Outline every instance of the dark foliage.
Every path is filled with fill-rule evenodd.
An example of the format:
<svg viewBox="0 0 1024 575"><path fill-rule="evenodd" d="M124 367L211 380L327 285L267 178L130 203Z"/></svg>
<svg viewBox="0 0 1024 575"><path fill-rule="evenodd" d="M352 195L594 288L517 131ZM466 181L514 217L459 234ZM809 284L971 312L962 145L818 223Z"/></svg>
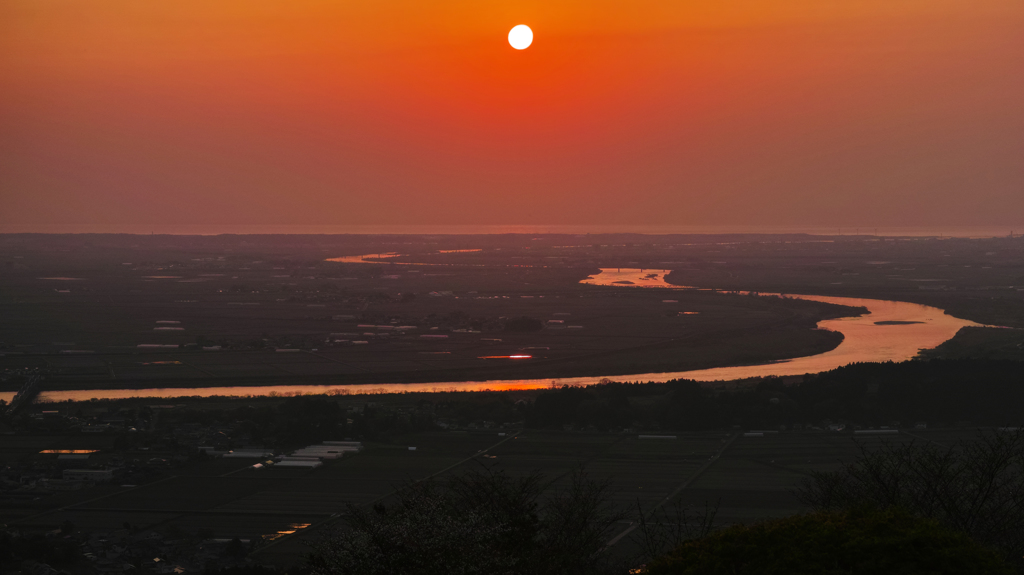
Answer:
<svg viewBox="0 0 1024 575"><path fill-rule="evenodd" d="M1024 431L983 431L977 441L964 441L948 447L932 444L884 445L872 451L864 448L856 461L835 472L815 472L797 493L804 502L820 510L835 510L871 506L881 508L898 507L920 516L934 518L946 527L969 535L981 542L999 549L1024 571L1024 563L1020 559L1024 551Z"/></svg>
<svg viewBox="0 0 1024 575"><path fill-rule="evenodd" d="M963 421L984 425L1002 425L1019 422L1021 416L1018 407L1024 400L1024 363L1008 361L964 360L932 360L894 363L856 364L814 376L799 387L800 391L796 399L809 416L819 415L833 419L883 422L894 421L925 421L950 424Z"/></svg>
<svg viewBox="0 0 1024 575"><path fill-rule="evenodd" d="M304 569L293 569L286 571L280 571L274 568L256 564L245 565L229 567L218 569L208 569L203 572L204 575L305 575L309 572Z"/></svg>
<svg viewBox="0 0 1024 575"><path fill-rule="evenodd" d="M487 421L503 424L517 424L523 421L527 401L516 402L507 393L485 392L473 392L442 398L433 403L426 400L422 401L418 407L425 413L432 413L438 418L456 425L464 426L474 422Z"/></svg>
<svg viewBox="0 0 1024 575"><path fill-rule="evenodd" d="M351 415L353 423L349 427L350 434L354 437L371 440L388 440L395 435L412 432L432 430L436 428L433 414L428 410L422 410L410 412L401 412L381 406L367 405Z"/></svg>
<svg viewBox="0 0 1024 575"><path fill-rule="evenodd" d="M705 538L715 529L715 520L721 503L719 499L713 506L706 501L704 509L695 511L686 506L681 499L676 499L670 506L656 507L650 512L645 512L638 499L637 504L638 518L637 527L631 536L632 541L640 550L640 560L648 561L666 554L687 541Z"/></svg>
<svg viewBox="0 0 1024 575"><path fill-rule="evenodd" d="M342 439L346 434L346 414L335 401L313 397L293 397L274 407L254 408L246 407L240 408L232 414L207 413L206 418L245 422L243 428L251 434L254 440L267 442L272 441L289 445L306 445L327 440Z"/></svg>
<svg viewBox="0 0 1024 575"><path fill-rule="evenodd" d="M776 428L781 425L821 425L824 421L857 423L866 426L925 421L932 425L951 425L966 422L977 425L1003 425L1019 423L1021 416L1017 406L1024 404L1024 363L1010 361L932 360L889 363L856 364L808 377L800 384L784 385L781 379L766 378L753 388L721 393L691 381L673 381L662 384L638 384L611 383L583 388L565 387L540 393L527 414L527 424L532 427L593 426L599 428L632 427L693 430L738 426L749 428Z"/></svg>
<svg viewBox="0 0 1024 575"><path fill-rule="evenodd" d="M9 571L16 571L23 562L30 561L47 564L59 568L69 568L84 562L81 548L77 541L69 537L61 536L49 536L42 534L21 534L0 530L0 573L5 573Z"/></svg>
<svg viewBox="0 0 1024 575"><path fill-rule="evenodd" d="M602 551L611 525L620 517L608 507L608 483L590 480L582 470L574 474L566 487L555 490L553 495L542 497L549 484L538 474L514 478L501 472L481 471L454 477L444 482L424 482L407 486L397 504L366 509L351 507L346 526L316 543L307 563L315 575L377 574L438 575L482 574L581 575L602 572Z"/></svg>
<svg viewBox="0 0 1024 575"><path fill-rule="evenodd" d="M964 534L943 527L935 520L919 518L902 511L853 510L839 513L820 512L745 526L733 526L703 538L687 542L669 554L651 562L646 571L651 575L765 575L769 574L804 575L876 575L989 575L1010 574L1014 572L997 554L974 541Z"/></svg>

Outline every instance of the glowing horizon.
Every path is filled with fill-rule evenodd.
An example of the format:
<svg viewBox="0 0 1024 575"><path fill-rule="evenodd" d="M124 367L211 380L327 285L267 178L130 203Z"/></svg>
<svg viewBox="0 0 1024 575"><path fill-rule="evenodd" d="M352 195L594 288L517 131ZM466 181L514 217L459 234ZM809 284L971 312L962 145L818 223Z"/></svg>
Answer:
<svg viewBox="0 0 1024 575"><path fill-rule="evenodd" d="M675 3L649 0L631 3L573 0L498 3L457 0L354 5L320 0L152 4L113 0L91 2L11 0L0 10L0 224L36 225L73 224L582 224L893 226L1003 226L1024 212L1024 108L1018 102L1024 87L1024 5L1016 1L855 0L837 4L802 0ZM509 49L508 32L523 21L545 35L526 50Z"/></svg>

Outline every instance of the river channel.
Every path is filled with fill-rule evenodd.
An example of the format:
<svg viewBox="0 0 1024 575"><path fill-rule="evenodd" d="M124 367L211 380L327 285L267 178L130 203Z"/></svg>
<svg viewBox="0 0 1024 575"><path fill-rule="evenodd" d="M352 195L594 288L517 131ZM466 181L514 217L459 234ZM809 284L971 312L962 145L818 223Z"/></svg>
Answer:
<svg viewBox="0 0 1024 575"><path fill-rule="evenodd" d="M817 328L841 332L845 337L838 347L825 353L766 364L724 367L692 371L607 376L399 384L248 386L186 388L110 389L47 391L41 393L37 402L77 401L139 397L169 398L192 396L251 396L319 394L345 394L532 389L566 385L590 385L606 379L659 382L683 378L704 381L723 381L762 376L782 376L821 372L857 362L905 361L914 357L922 350L934 348L953 337L960 328L981 325L951 316L938 308L912 303L874 299L789 294L785 297L867 308L870 312L865 315L820 321ZM592 285L672 290L695 289L667 284L664 279L665 270L622 269L605 269L581 282ZM362 256L339 258L333 261L361 262ZM0 398L9 402L14 393L0 393Z"/></svg>

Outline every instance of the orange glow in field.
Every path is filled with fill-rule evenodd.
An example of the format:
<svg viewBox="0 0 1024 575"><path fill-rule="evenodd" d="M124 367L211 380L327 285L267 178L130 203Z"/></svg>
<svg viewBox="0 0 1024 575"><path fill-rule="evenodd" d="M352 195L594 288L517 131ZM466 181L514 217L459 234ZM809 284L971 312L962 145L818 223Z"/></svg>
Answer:
<svg viewBox="0 0 1024 575"><path fill-rule="evenodd" d="M293 534L302 529L309 527L311 523L291 523L284 529L272 534L264 535L264 540L272 541L288 535Z"/></svg>
<svg viewBox="0 0 1024 575"><path fill-rule="evenodd" d="M89 454L98 452L98 450L76 449L49 449L38 452L44 454Z"/></svg>
<svg viewBox="0 0 1024 575"><path fill-rule="evenodd" d="M479 359L529 359L533 357L530 355L509 355L507 356L483 356L477 358Z"/></svg>

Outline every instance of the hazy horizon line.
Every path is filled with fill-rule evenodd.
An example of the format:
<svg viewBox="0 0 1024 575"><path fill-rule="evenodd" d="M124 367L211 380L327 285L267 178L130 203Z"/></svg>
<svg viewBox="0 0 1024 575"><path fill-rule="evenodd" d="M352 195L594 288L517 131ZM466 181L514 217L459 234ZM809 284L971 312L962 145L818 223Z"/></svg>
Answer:
<svg viewBox="0 0 1024 575"><path fill-rule="evenodd" d="M950 226L822 226L800 225L736 225L726 224L704 225L638 224L336 224L6 224L0 223L0 234L114 234L139 235L425 235L563 234L722 235L781 235L800 234L833 236L970 237L1005 237L1024 229L1024 223L1020 226L980 225Z"/></svg>

